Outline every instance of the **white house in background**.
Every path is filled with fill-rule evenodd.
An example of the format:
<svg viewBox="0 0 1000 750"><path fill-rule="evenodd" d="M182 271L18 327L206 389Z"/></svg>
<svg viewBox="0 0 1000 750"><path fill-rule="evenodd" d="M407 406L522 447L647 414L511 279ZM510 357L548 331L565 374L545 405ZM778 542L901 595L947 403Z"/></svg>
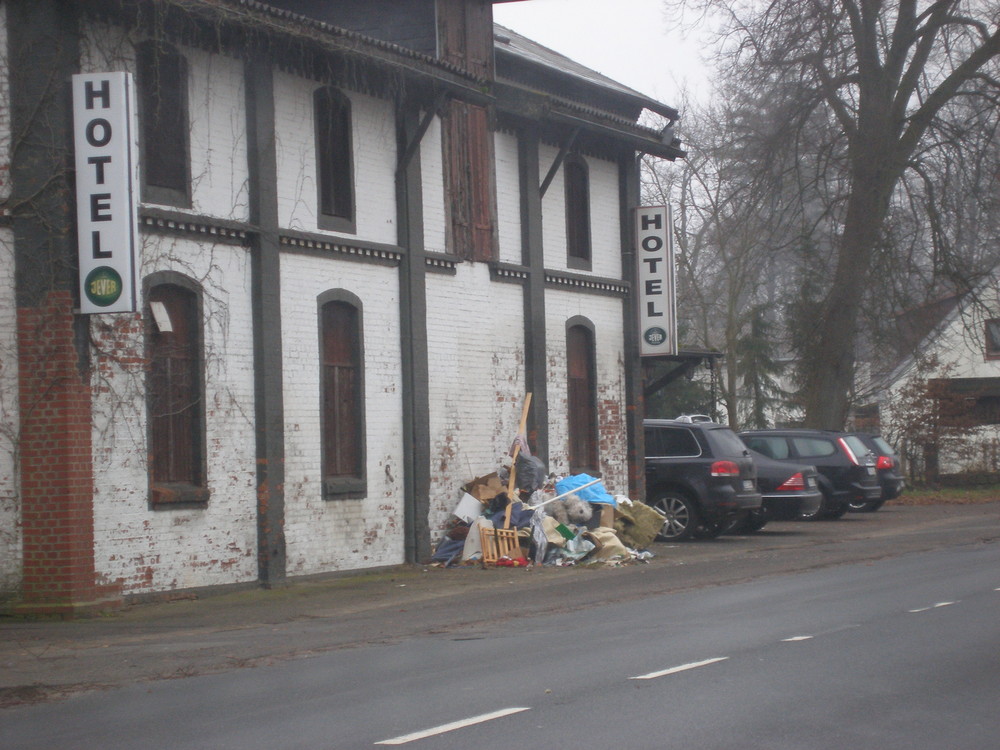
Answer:
<svg viewBox="0 0 1000 750"><path fill-rule="evenodd" d="M862 391L871 395L856 414L855 428L877 430L892 439L906 460L915 462L916 473L929 475L1000 471L1000 287L993 277L970 293L946 297L900 316L896 359L887 358L883 372L874 374ZM921 429L916 423L928 421L935 414L943 428L936 430Z"/></svg>

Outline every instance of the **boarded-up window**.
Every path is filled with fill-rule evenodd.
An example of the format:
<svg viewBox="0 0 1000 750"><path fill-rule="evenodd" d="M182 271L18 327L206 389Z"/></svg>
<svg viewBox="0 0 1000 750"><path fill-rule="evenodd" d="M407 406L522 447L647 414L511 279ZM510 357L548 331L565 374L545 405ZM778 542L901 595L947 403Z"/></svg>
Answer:
<svg viewBox="0 0 1000 750"><path fill-rule="evenodd" d="M496 259L497 255L494 228L494 195L492 165L493 153L488 111L483 107L453 100L448 107L445 124L445 147L448 182L448 202L451 218L449 239L451 252L465 259L484 262Z"/></svg>
<svg viewBox="0 0 1000 750"><path fill-rule="evenodd" d="M314 95L319 224L320 228L354 232L354 196L351 111L349 101L342 93L327 87L318 89Z"/></svg>
<svg viewBox="0 0 1000 750"><path fill-rule="evenodd" d="M491 0L438 0L440 58L479 77L493 79L493 41L492 4Z"/></svg>
<svg viewBox="0 0 1000 750"><path fill-rule="evenodd" d="M567 241L568 267L590 270L591 261L589 174L585 161L580 157L575 155L567 158L564 167Z"/></svg>
<svg viewBox="0 0 1000 750"><path fill-rule="evenodd" d="M585 325L574 325L567 330L569 462L571 471L593 473L598 472L597 433L596 372L595 364L593 334Z"/></svg>
<svg viewBox="0 0 1000 750"><path fill-rule="evenodd" d="M186 59L173 47L164 43L145 42L136 46L137 82L139 105L141 156L141 170L143 181L143 199L148 202L186 207L190 206L188 89L187 80L188 76Z"/></svg>
<svg viewBox="0 0 1000 750"><path fill-rule="evenodd" d="M203 455L204 415L202 392L201 330L198 298L195 292L174 284L160 284L149 291L150 313L148 403L150 430L150 475L154 490L160 485L185 485L198 488L204 485Z"/></svg>
<svg viewBox="0 0 1000 750"><path fill-rule="evenodd" d="M324 479L328 492L335 494L346 489L357 489L356 485L342 480L362 480L364 475L363 379L360 311L354 305L341 301L333 301L322 304L321 311L322 464Z"/></svg>

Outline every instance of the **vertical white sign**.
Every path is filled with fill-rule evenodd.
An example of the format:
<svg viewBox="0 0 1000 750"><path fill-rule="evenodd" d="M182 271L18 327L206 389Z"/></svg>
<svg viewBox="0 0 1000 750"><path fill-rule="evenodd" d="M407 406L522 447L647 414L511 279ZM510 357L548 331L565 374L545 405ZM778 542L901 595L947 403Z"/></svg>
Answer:
<svg viewBox="0 0 1000 750"><path fill-rule="evenodd" d="M637 295L639 322L639 346L640 356L677 355L675 275L671 212L667 206L649 206L636 208Z"/></svg>
<svg viewBox="0 0 1000 750"><path fill-rule="evenodd" d="M135 149L132 112L134 97L130 74L121 72L73 75L73 98L80 298L81 313L127 312L136 310L136 286L137 210L134 186Z"/></svg>

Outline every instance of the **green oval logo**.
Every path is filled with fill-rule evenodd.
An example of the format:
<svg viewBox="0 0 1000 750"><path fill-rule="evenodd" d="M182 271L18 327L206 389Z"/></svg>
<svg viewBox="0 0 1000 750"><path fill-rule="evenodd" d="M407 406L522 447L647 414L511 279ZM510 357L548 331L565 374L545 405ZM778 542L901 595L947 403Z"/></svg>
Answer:
<svg viewBox="0 0 1000 750"><path fill-rule="evenodd" d="M644 338L647 344L654 346L658 346L664 343L667 338L667 333L662 327L651 327L644 332Z"/></svg>
<svg viewBox="0 0 1000 750"><path fill-rule="evenodd" d="M105 266L94 269L90 272L85 280L84 289L87 298L95 305L103 307L110 306L120 298L123 290L123 285L121 277L116 270L110 267Z"/></svg>

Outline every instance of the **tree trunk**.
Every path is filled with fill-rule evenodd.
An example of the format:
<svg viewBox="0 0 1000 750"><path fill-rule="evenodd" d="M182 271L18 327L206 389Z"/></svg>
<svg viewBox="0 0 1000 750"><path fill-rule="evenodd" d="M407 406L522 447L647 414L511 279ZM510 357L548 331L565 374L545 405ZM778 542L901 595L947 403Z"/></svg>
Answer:
<svg viewBox="0 0 1000 750"><path fill-rule="evenodd" d="M843 429L848 412L853 381L859 312L869 280L871 262L899 173L893 161L891 148L883 138L873 138L859 146L860 154L853 159L852 185L834 278L817 317L816 335L806 353L806 364L804 368L805 425L812 428Z"/></svg>

